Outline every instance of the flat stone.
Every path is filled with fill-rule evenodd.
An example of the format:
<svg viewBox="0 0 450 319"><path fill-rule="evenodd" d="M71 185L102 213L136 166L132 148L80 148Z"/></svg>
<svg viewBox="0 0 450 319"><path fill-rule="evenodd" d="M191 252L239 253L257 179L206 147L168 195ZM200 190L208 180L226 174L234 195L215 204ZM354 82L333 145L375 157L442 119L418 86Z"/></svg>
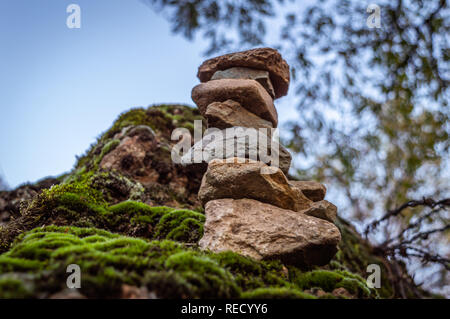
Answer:
<svg viewBox="0 0 450 319"><path fill-rule="evenodd" d="M337 215L337 207L333 204L325 200L320 200L322 201L313 202L311 206L311 207L303 212L307 215L312 216L329 221L334 223L336 219Z"/></svg>
<svg viewBox="0 0 450 319"><path fill-rule="evenodd" d="M341 238L338 228L333 224L327 221L306 215L302 213L284 209L251 199L219 199L208 202L205 207L206 221L204 227L204 235L198 245L203 249L215 252L232 251L259 260L270 260L277 259L284 263L302 267L306 266L325 265L331 260L337 251L337 245Z"/></svg>
<svg viewBox="0 0 450 319"><path fill-rule="evenodd" d="M234 67L245 67L269 71L271 81L274 87L275 93L275 97L278 98L287 94L290 80L289 66L277 50L270 48L257 48L255 49L232 53L220 56L207 60L199 67L197 75L201 82L208 82L218 70L225 70Z"/></svg>
<svg viewBox="0 0 450 319"><path fill-rule="evenodd" d="M231 99L237 102L243 107L249 111L266 120L271 122L274 127L277 127L278 116L272 99L265 89L257 81L248 79L222 79L199 84L193 88L191 96L203 116L205 116L206 110L208 105L214 102L222 102Z"/></svg>
<svg viewBox="0 0 450 319"><path fill-rule="evenodd" d="M266 129L259 129L240 127L234 127L207 133L202 140L196 143L190 148L188 152L181 157L181 164L185 166L189 166L201 163L208 163L214 159L227 159L237 157L261 161L271 166L279 167L286 176L290 168L291 158L289 151L276 141L270 138L264 131ZM265 135L266 146L258 141ZM256 139L254 136L256 131ZM278 164L275 160L278 159Z"/></svg>
<svg viewBox="0 0 450 319"><path fill-rule="evenodd" d="M226 198L240 199L245 198L253 199L286 209L297 211L311 208L314 202L305 197L300 191L290 186L286 177L279 168L268 169L269 167L264 163L247 159L232 158L227 160L221 160L215 159L210 162L206 173L203 178L201 186L198 194L200 202L204 205L211 200Z"/></svg>
<svg viewBox="0 0 450 319"><path fill-rule="evenodd" d="M204 115L207 120L208 127L213 127L221 129L238 126L244 127L261 128L265 128L269 129L273 128L271 122L267 121L248 111L239 104L239 103L232 100L227 100L223 102L214 102L208 105Z"/></svg>
<svg viewBox="0 0 450 319"><path fill-rule="evenodd" d="M273 99L275 96L274 88L270 79L270 76L268 71L249 68L243 67L235 67L220 71L216 71L210 80L227 79L251 79L255 80L261 84L266 90Z"/></svg>
<svg viewBox="0 0 450 319"><path fill-rule="evenodd" d="M302 191L304 195L314 201L319 201L323 200L326 194L326 187L322 184L318 182L314 181L292 181L292 180L288 182L292 185L292 186L297 188L301 191Z"/></svg>

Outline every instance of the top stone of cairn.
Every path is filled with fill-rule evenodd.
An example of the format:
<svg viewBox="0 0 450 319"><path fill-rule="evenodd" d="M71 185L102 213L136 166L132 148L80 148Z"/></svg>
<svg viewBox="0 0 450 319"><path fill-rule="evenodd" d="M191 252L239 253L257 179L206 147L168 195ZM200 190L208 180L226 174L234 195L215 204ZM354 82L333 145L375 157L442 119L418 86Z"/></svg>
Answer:
<svg viewBox="0 0 450 319"><path fill-rule="evenodd" d="M197 75L201 82L206 82L210 80L216 71L221 71L235 67L246 67L268 71L275 91L275 98L281 97L287 94L290 80L289 66L277 50L270 48L259 48L250 50L223 55L204 61L198 70L198 74Z"/></svg>

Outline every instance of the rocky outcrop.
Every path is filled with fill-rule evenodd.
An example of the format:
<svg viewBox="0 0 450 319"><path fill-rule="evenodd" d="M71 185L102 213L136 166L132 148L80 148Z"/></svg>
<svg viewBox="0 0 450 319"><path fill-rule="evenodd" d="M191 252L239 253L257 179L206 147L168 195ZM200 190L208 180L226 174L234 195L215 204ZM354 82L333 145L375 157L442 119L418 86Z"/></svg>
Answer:
<svg viewBox="0 0 450 319"><path fill-rule="evenodd" d="M141 171L136 176L141 179L141 182L157 181L160 175L152 169L151 174L145 174L146 167L152 166L151 160L148 155L157 152L160 147L155 134L151 128L147 126L141 126L128 130L131 131L121 135L117 146L103 157L100 163L100 168L107 170L119 170L131 174Z"/></svg>
<svg viewBox="0 0 450 319"><path fill-rule="evenodd" d="M349 224L338 216L335 222L342 236L338 252L327 265L311 269L290 265L290 259L259 260L244 256L237 250L217 253L199 249L197 243L204 234L212 232L213 228L204 229L205 214L196 198L202 175L172 163L170 153L157 148L151 155L153 165L145 167L145 174L151 175L170 167L172 174L170 180L162 178L143 184L139 182L139 168L126 170L119 166L111 170L102 169L99 164L106 155L113 151L130 132L145 135L141 126L151 127L159 143L170 145L171 131L177 127L185 127L192 131L192 121L201 118L197 109L180 105L159 105L129 110L122 114L85 154L78 158L74 169L60 176L0 193L0 208L11 216L0 228L0 298L159 298L401 298L404 293L413 298L430 297L429 293L416 286L403 265L376 254L374 248ZM66 266L75 262L82 268L82 285L76 294L68 294ZM373 289L366 286L368 264L381 265L381 289ZM273 207L264 224L272 224L277 218L275 211L287 211L259 201L260 205ZM297 217L305 213L289 211L288 215ZM307 249L308 255L317 250Z"/></svg>
<svg viewBox="0 0 450 319"><path fill-rule="evenodd" d="M75 169L75 174L82 174L87 171L99 170L109 172L116 171L126 178L137 181L144 187L145 191L140 200L152 205L169 205L175 207L195 207L199 205L197 195L203 174L207 167L202 171L192 170L175 163L171 160L171 149L175 143L171 139L171 135L174 129L181 127L193 130L192 124L195 120L202 119L197 109L180 105L162 105L154 108L137 108L121 115L110 129L102 135L96 144L83 156L79 160ZM128 183L117 182L111 179L111 187L118 193L117 198L128 198L128 192L123 186Z"/></svg>
<svg viewBox="0 0 450 319"><path fill-rule="evenodd" d="M250 199L218 199L207 203L205 209L206 216L205 233L199 243L200 247L216 252L231 250L258 260L265 259L279 259L284 263L299 266L324 265L328 263L337 251L337 245L341 239L339 230L336 226L329 222L297 212L280 208L275 206Z"/></svg>

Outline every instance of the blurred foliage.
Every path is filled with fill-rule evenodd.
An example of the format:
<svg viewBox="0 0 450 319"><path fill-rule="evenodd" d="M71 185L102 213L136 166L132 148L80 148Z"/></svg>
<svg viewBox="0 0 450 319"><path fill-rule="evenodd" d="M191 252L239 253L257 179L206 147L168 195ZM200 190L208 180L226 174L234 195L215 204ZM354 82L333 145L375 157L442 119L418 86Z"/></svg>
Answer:
<svg viewBox="0 0 450 319"><path fill-rule="evenodd" d="M256 46L264 44L263 37L266 32L266 23L265 18L273 16L273 8L272 1L268 0L248 0L244 1L226 0L188 0L184 1L170 0L140 0L148 4L154 9L165 14L172 25L172 31L181 34L191 40L198 31L202 31L202 37L209 40L209 48L206 53L209 54L220 51L234 44L241 46Z"/></svg>

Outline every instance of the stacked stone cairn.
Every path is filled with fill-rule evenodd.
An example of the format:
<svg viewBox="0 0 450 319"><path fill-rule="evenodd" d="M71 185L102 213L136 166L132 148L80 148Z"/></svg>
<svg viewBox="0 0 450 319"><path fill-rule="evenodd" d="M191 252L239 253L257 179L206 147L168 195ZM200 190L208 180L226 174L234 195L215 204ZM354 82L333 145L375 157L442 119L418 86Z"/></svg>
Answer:
<svg viewBox="0 0 450 319"><path fill-rule="evenodd" d="M278 117L274 104L274 100L287 94L290 78L289 67L278 51L270 48L259 48L246 51L228 54L207 60L199 67L198 74L201 83L192 89L192 98L207 121L208 129L215 128L222 130L241 128L245 135L245 127L267 132L268 148L275 148L279 159L277 165L261 161L260 157L251 159L247 157L253 149L254 145L236 145L237 137L232 137L236 147L230 151L226 146L226 138L213 138L209 135L204 136L201 143L196 143L182 159L183 164L192 163L192 155L199 150L209 152L207 171L203 177L198 196L200 201L205 208L206 219L203 238L199 241L200 248L218 252L229 250L259 260L279 259L284 263L304 267L327 264L337 251L337 245L341 238L340 232L334 224L337 212L337 207L324 199L326 191L325 185L312 181L289 181L287 176L291 161L290 153L281 145L270 143L273 130L277 127ZM217 152L217 147L223 147L223 152Z"/></svg>

